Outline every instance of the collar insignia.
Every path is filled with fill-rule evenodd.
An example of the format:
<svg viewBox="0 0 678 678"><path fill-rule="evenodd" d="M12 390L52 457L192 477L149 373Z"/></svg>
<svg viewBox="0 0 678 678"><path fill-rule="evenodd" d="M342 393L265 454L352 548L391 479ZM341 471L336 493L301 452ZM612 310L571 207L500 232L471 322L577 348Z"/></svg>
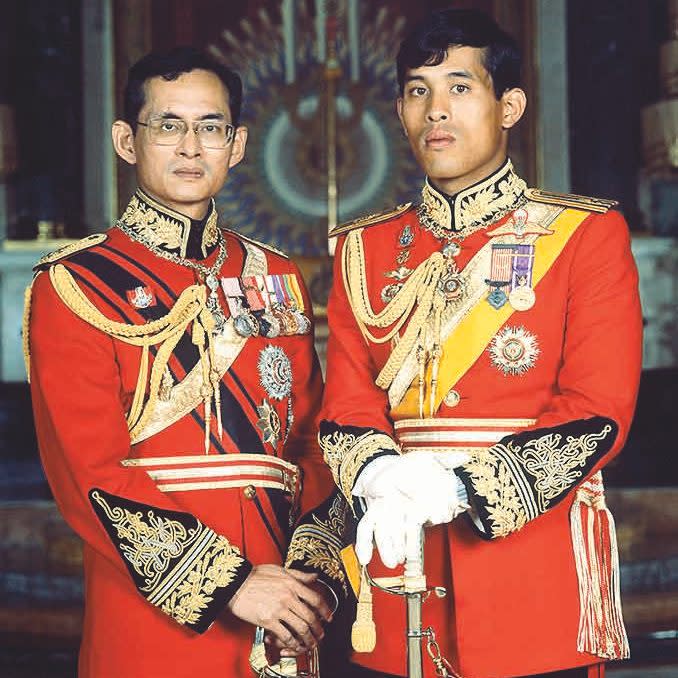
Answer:
<svg viewBox="0 0 678 678"><path fill-rule="evenodd" d="M464 238L486 226L525 204L526 200L524 194L527 187L525 183L514 171L511 161L507 160L501 168L482 181L461 191L450 198L447 197L432 186L427 179L422 191L422 203L418 206L417 211L423 228L431 231L438 239Z"/></svg>
<svg viewBox="0 0 678 678"><path fill-rule="evenodd" d="M185 258L192 223L190 218L163 205L152 198L139 188L131 199L120 220L124 224L137 233L141 239L160 249L164 249ZM217 221L218 216L212 199L202 236L201 246L203 257L206 257L210 249L217 243L218 235Z"/></svg>

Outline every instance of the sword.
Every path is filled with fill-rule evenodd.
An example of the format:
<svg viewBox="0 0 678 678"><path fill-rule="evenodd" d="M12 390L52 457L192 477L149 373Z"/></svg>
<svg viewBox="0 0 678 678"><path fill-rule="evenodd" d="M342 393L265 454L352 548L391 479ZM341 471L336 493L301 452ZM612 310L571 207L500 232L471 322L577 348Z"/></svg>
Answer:
<svg viewBox="0 0 678 678"><path fill-rule="evenodd" d="M408 551L405 563L403 577L403 588L406 599L407 631L407 654L408 678L423 678L422 639L425 635L422 626L422 610L423 598L426 593L426 578L423 567L423 556L424 535L422 526L418 526L408 535L407 546Z"/></svg>

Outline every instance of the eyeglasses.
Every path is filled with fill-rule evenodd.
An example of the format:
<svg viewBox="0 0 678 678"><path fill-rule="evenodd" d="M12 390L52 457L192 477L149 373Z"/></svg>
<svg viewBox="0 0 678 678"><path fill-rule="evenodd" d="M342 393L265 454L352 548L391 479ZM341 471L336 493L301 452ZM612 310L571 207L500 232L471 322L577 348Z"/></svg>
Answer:
<svg viewBox="0 0 678 678"><path fill-rule="evenodd" d="M189 122L179 118L157 118L148 120L148 124L137 120L137 124L147 127L151 143L156 145L171 146L178 144L184 139L189 129ZM212 149L223 149L232 143L235 133L235 128L232 124L217 120L203 120L191 124L192 130L197 136L202 147Z"/></svg>

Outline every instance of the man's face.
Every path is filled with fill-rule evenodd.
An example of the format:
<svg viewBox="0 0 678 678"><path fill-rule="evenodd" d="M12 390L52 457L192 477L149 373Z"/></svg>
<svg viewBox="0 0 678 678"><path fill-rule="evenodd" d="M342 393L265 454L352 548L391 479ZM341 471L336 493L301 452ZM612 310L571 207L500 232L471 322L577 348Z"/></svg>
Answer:
<svg viewBox="0 0 678 678"><path fill-rule="evenodd" d="M448 48L446 59L437 66L423 66L406 72L403 97L397 101L398 114L418 162L432 181L443 190L452 194L481 180L500 166L506 156L507 130L515 121L507 112L506 95L496 100L491 77L484 67L482 49L464 46Z"/></svg>
<svg viewBox="0 0 678 678"><path fill-rule="evenodd" d="M162 204L193 218L202 218L206 211L209 199L217 193L225 182L229 169L242 159L248 131L242 127L237 129L233 142L224 149L203 148L193 129L194 123L203 120L217 120L231 122L231 115L226 88L216 74L203 70L193 70L169 82L158 76L145 83L145 102L138 116L140 122L145 123L158 118L181 118L189 124L189 130L182 140L171 146L153 144L148 126L139 125L133 137L129 139L133 147L130 159L117 149L121 156L136 166L138 185Z"/></svg>

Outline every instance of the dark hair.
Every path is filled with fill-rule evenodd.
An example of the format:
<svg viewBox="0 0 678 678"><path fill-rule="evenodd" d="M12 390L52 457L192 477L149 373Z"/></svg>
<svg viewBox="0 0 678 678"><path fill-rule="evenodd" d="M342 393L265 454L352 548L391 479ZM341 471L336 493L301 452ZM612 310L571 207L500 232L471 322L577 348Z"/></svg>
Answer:
<svg viewBox="0 0 678 678"><path fill-rule="evenodd" d="M465 46L483 48L484 53L483 64L492 80L496 98L500 99L506 90L519 86L522 59L517 43L510 35L505 32L487 15L477 10L455 9L434 11L427 18L417 25L401 44L396 60L399 91L402 97L404 90L404 80L408 70L425 66L437 66L445 60L447 51L450 46Z"/></svg>
<svg viewBox="0 0 678 678"><path fill-rule="evenodd" d="M241 111L242 99L242 82L239 75L207 54L193 47L177 47L167 52L152 52L143 57L130 68L124 94L124 118L136 132L138 115L145 102L145 84L150 78L161 77L168 81L176 80L181 75L198 69L208 71L217 75L226 87L233 124L238 125Z"/></svg>

